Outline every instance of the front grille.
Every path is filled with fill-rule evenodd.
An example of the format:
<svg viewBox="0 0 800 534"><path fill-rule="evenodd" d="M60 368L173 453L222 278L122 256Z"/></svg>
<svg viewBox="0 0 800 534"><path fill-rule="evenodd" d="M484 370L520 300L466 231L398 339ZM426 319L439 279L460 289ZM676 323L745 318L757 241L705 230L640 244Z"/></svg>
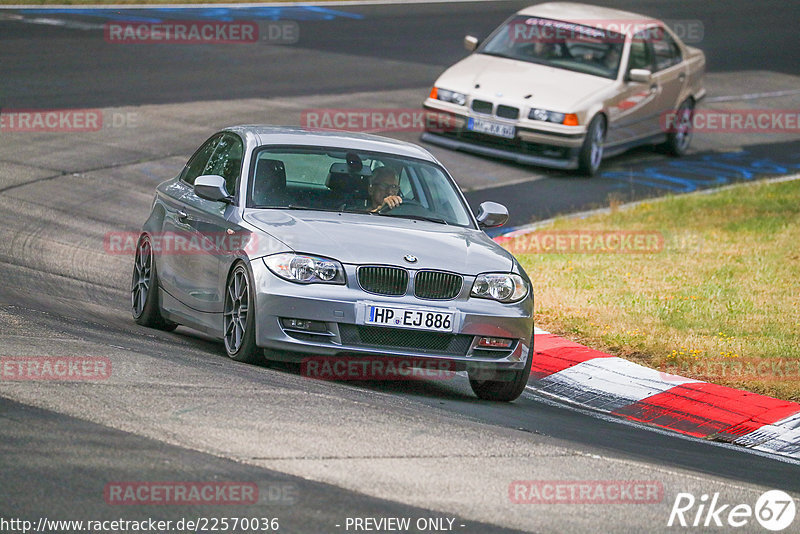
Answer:
<svg viewBox="0 0 800 534"><path fill-rule="evenodd" d="M461 290L463 280L461 276L456 274L437 271L419 271L415 277L415 286L414 291L416 296L423 299L446 300L454 298L458 295Z"/></svg>
<svg viewBox="0 0 800 534"><path fill-rule="evenodd" d="M519 109L511 106L499 105L497 109L496 116L509 119L517 119L519 116Z"/></svg>
<svg viewBox="0 0 800 534"><path fill-rule="evenodd" d="M473 100L472 107L474 111L482 113L491 114L493 110L493 105L491 102L480 100Z"/></svg>
<svg viewBox="0 0 800 534"><path fill-rule="evenodd" d="M346 345L373 348L386 348L439 353L449 355L465 356L471 344L473 336L467 335L442 333L347 324L339 324L342 345Z"/></svg>
<svg viewBox="0 0 800 534"><path fill-rule="evenodd" d="M395 296L404 295L406 291L409 277L408 272L404 269L394 267L372 266L365 266L358 269L358 280L359 284L364 291L380 295Z"/></svg>

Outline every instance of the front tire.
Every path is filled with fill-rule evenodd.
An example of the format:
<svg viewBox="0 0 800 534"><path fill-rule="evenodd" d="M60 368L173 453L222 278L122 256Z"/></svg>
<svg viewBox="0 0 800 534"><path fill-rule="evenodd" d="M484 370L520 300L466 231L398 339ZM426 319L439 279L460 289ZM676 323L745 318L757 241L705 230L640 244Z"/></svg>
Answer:
<svg viewBox="0 0 800 534"><path fill-rule="evenodd" d="M584 141L579 153L578 159L579 171L585 175L591 177L596 175L601 165L603 156L606 131L606 125L605 118L601 115L596 115L589 124Z"/></svg>
<svg viewBox="0 0 800 534"><path fill-rule="evenodd" d="M246 363L255 363L260 360L261 355L256 345L255 338L255 301L253 284L249 271L243 262L236 265L229 275L226 285L223 320L224 324L224 341L227 354L233 360Z"/></svg>
<svg viewBox="0 0 800 534"><path fill-rule="evenodd" d="M137 324L172 332L179 324L166 320L161 313L159 298L158 277L149 235L142 235L137 244L131 287L131 307L133 318Z"/></svg>
<svg viewBox="0 0 800 534"><path fill-rule="evenodd" d="M694 112L694 102L690 99L686 99L678 108L675 119L675 126L673 130L668 133L665 148L670 155L677 157L681 157L687 153L693 134L692 128Z"/></svg>
<svg viewBox="0 0 800 534"><path fill-rule="evenodd" d="M524 391L529 379L531 370L534 353L533 346L533 336L531 335L530 348L524 369L511 371L507 370L494 371L496 379L490 380L485 380L480 378L480 372L477 373L469 372L469 379L471 387L476 396L483 400L502 402L510 402L516 400Z"/></svg>

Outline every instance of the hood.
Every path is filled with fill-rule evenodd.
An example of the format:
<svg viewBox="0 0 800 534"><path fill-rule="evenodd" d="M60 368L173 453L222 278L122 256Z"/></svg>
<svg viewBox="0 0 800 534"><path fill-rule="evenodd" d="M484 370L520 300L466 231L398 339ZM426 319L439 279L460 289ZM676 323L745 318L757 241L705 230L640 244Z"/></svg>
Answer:
<svg viewBox="0 0 800 534"><path fill-rule="evenodd" d="M510 272L513 264L512 256L484 233L478 230L396 217L345 213L264 209L245 213L245 220L260 230L281 241L294 251L332 258L347 264L380 264L401 266L416 269L440 269L467 275L490 271ZM413 264L404 260L404 255L415 255L419 260Z"/></svg>
<svg viewBox="0 0 800 534"><path fill-rule="evenodd" d="M436 82L437 87L465 93L474 97L490 101L525 107L529 106L569 113L575 113L591 105L593 96L615 85L616 81L596 76L546 66L538 64L480 54L472 54L443 73Z"/></svg>

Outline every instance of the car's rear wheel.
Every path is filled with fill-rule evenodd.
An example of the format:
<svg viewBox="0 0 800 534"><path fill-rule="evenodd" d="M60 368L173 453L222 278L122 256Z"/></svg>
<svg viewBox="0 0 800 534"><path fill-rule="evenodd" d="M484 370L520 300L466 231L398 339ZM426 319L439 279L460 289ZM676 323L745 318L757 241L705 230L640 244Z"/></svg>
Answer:
<svg viewBox="0 0 800 534"><path fill-rule="evenodd" d="M261 355L255 341L255 306L254 289L249 271L245 265L240 262L233 268L226 283L223 320L224 328L224 342L227 354L232 359L240 362L254 363L260 359Z"/></svg>
<svg viewBox="0 0 800 534"><path fill-rule="evenodd" d="M485 400L503 402L509 402L517 399L522 393L527 385L531 370L533 355L533 337L532 335L530 348L524 369L518 370L504 370L494 371L492 379L483 379L480 371L474 373L470 371L469 376L470 385L473 391L480 399Z"/></svg>
<svg viewBox="0 0 800 534"><path fill-rule="evenodd" d="M668 134L665 146L668 153L674 156L679 157L685 155L688 150L693 134L692 127L694 111L694 102L690 99L686 99L678 108L675 118L675 126Z"/></svg>
<svg viewBox="0 0 800 534"><path fill-rule="evenodd" d="M606 125L605 118L601 115L596 115L589 124L585 138L578 157L579 171L584 174L590 177L596 175L601 165L603 156L606 131Z"/></svg>
<svg viewBox="0 0 800 534"><path fill-rule="evenodd" d="M144 326L156 328L167 331L173 331L179 324L166 320L161 314L158 289L158 278L150 238L146 235L142 235L137 244L131 286L131 298L132 314L136 323Z"/></svg>

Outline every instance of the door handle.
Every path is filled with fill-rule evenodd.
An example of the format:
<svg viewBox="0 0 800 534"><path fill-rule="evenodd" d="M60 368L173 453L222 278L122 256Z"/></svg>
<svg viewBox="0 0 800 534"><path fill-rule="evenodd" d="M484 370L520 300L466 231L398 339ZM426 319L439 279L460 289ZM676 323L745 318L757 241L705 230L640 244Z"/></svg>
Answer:
<svg viewBox="0 0 800 534"><path fill-rule="evenodd" d="M680 82L682 82L684 81L686 77L685 73L681 73L678 78Z"/></svg>
<svg viewBox="0 0 800 534"><path fill-rule="evenodd" d="M650 86L650 93L656 93L658 90L659 89L657 84L654 84Z"/></svg>
<svg viewBox="0 0 800 534"><path fill-rule="evenodd" d="M181 220L186 219L188 218L188 214L184 211L182 210L178 210L177 213L177 218Z"/></svg>

